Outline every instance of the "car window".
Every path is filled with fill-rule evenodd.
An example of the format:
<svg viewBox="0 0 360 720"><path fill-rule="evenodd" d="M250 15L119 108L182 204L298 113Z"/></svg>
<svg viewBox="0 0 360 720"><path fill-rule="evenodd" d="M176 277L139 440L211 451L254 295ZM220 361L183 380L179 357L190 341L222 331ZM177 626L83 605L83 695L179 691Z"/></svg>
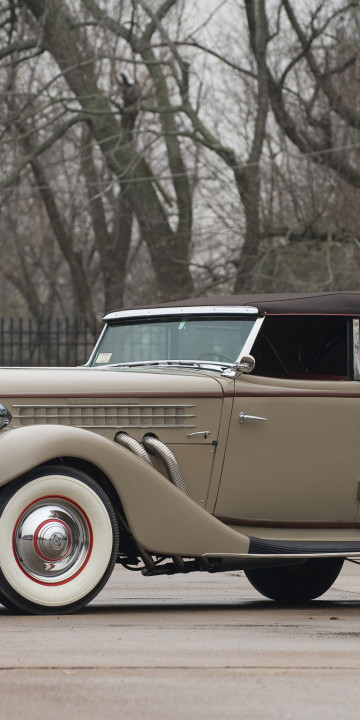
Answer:
<svg viewBox="0 0 360 720"><path fill-rule="evenodd" d="M336 317L299 316L278 317L266 317L260 332L253 346L252 353L256 360L255 374L297 378L305 377L317 379L347 379L351 374L351 368L349 346L349 332L350 326L348 318Z"/></svg>
<svg viewBox="0 0 360 720"><path fill-rule="evenodd" d="M254 324L255 319L226 317L193 317L186 317L123 322L107 325L90 365L102 365L141 361L168 360L184 360L225 362L232 363L239 357L242 348Z"/></svg>

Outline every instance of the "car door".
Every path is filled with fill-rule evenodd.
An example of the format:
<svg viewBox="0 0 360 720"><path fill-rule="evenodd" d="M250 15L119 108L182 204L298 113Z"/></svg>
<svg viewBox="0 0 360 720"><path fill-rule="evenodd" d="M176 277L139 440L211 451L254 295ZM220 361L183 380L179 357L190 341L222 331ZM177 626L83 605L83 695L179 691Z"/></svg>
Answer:
<svg viewBox="0 0 360 720"><path fill-rule="evenodd" d="M217 516L232 524L294 526L345 527L355 521L358 505L358 489L360 478L359 448L360 426L360 383L353 381L340 381L283 380L260 377L242 376L235 383L233 405L223 469L215 510Z"/></svg>

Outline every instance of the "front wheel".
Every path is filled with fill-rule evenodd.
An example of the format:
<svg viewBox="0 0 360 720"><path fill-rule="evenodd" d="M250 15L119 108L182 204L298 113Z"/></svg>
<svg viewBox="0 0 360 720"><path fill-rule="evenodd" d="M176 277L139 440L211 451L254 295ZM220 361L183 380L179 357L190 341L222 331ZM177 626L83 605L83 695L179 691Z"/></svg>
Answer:
<svg viewBox="0 0 360 720"><path fill-rule="evenodd" d="M0 594L10 608L33 614L62 614L76 611L93 599L104 586L112 571L118 554L119 532L115 510L103 488L84 472L59 465L46 467L31 472L8 485L0 496Z"/></svg>
<svg viewBox="0 0 360 720"><path fill-rule="evenodd" d="M280 603L302 603L311 601L326 592L334 582L340 572L344 562L343 558L313 558L299 565L249 569L245 571L245 575L256 590L266 597Z"/></svg>

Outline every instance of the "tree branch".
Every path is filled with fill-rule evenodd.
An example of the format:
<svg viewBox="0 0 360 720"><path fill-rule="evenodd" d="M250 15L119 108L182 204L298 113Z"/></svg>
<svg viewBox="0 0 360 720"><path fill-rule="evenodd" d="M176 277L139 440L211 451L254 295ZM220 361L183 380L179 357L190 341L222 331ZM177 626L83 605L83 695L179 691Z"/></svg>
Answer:
<svg viewBox="0 0 360 720"><path fill-rule="evenodd" d="M338 114L350 125L355 128L360 128L360 115L355 106L348 105L332 83L331 74L329 71L323 72L320 68L313 53L310 49L311 45L311 41L306 36L302 29L289 0L282 0L285 9L291 24L301 44L310 69L314 77L320 85L328 99L331 107ZM354 2L348 4L354 8Z"/></svg>
<svg viewBox="0 0 360 720"><path fill-rule="evenodd" d="M10 187L15 184L21 173L27 165L31 163L35 158L39 156L47 150L66 133L69 128L80 122L84 122L87 118L87 114L79 114L74 116L58 127L52 135L47 138L44 142L37 146L32 148L30 152L26 154L22 161L15 170L11 173L9 177L0 184L0 188L4 189Z"/></svg>
<svg viewBox="0 0 360 720"><path fill-rule="evenodd" d="M15 53L19 53L33 48L42 49L39 45L39 38L31 38L24 40L19 40L4 47L0 49L0 60L6 57Z"/></svg>

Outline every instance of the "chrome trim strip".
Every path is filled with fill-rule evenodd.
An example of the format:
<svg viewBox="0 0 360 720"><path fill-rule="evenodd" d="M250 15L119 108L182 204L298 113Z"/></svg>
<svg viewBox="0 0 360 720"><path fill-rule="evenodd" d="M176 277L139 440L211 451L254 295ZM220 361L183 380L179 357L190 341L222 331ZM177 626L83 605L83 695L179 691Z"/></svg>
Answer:
<svg viewBox="0 0 360 720"><path fill-rule="evenodd" d="M61 408L79 408L77 409L85 408L90 409L107 407L105 408L132 408L133 410L141 408L146 408L150 409L155 407L160 409L165 408L172 408L177 409L178 407L185 408L194 408L196 405L189 403L184 403L180 406L173 403L154 403L150 402L145 404L133 403L122 403L116 402L106 403L106 398L103 403L99 402L76 403L58 404L51 405L47 404L37 404L33 403L29 404L13 404L12 407L19 409L48 408L54 410ZM140 396L145 400L147 399L144 395Z"/></svg>
<svg viewBox="0 0 360 720"><path fill-rule="evenodd" d="M92 362L93 360L96 356L98 347L99 347L105 333L107 327L108 326L104 325L99 336L99 337L95 343L95 345L88 360L83 367L92 367Z"/></svg>
<svg viewBox="0 0 360 720"><path fill-rule="evenodd" d="M360 558L360 552L353 551L355 552L344 552L326 553L322 552L316 553L262 553L205 553L200 557L209 558L237 558L241 560L257 559L262 560L286 559L293 560L305 559L337 557L352 558Z"/></svg>
<svg viewBox="0 0 360 720"><path fill-rule="evenodd" d="M353 358L354 380L360 380L360 323L359 319L353 319Z"/></svg>
<svg viewBox="0 0 360 720"><path fill-rule="evenodd" d="M262 318L257 318L251 330L238 358L237 357L236 363L241 363L241 358L247 356L251 354L252 347L257 337L261 327L266 317L260 317ZM256 362L256 357L255 360Z"/></svg>
<svg viewBox="0 0 360 720"><path fill-rule="evenodd" d="M218 314L241 315L251 315L258 314L258 308L251 306L192 306L186 307L182 306L180 307L170 307L145 309L123 310L112 312L107 314L102 318L106 322L116 320L136 318L144 318L165 316L192 315L202 315L220 313Z"/></svg>

